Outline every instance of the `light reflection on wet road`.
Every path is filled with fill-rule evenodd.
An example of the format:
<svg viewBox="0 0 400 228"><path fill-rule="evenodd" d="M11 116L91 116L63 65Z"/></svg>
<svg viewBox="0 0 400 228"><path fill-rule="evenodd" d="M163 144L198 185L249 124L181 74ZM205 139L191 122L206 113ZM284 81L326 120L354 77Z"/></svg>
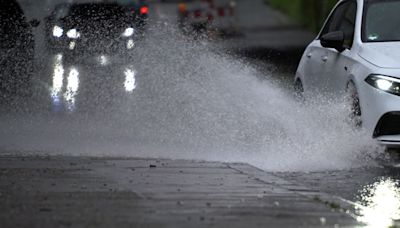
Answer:
<svg viewBox="0 0 400 228"><path fill-rule="evenodd" d="M392 179L391 177L387 177L380 180L372 184L364 186L364 188L359 191L359 200L356 209L359 214L358 221L362 222L368 225L368 227L389 227L393 225L392 219L395 220L400 220L400 193L399 184L398 180Z"/></svg>
<svg viewBox="0 0 400 228"><path fill-rule="evenodd" d="M106 91L101 91L103 85L96 89L96 86L90 85L90 80L86 80L90 75L90 71L96 69L100 71L109 66L110 57L103 55L99 55L97 58L97 64L93 65L68 65L64 63L64 58L63 54L55 54L50 57L51 68L49 77L51 77L51 85L49 90L49 94L51 101L52 111L57 113L65 111L69 113L76 111L80 108L77 107L78 99L87 99L83 96L78 96L81 90L91 91L91 93L103 93ZM137 85L136 82L136 69L129 65L115 67L118 69L113 69L112 75L116 71L123 75L113 75L106 80L96 80L96 83L105 84L116 84L112 89L120 90L124 90L127 94L131 94L135 89ZM82 68L88 70L82 76L80 71ZM82 85L82 81L87 83ZM89 88L80 88L84 86ZM118 79L123 78L122 81ZM99 75L100 77L105 75Z"/></svg>
<svg viewBox="0 0 400 228"><path fill-rule="evenodd" d="M391 227L399 224L397 223L400 218L400 170L381 167L375 168L365 168L339 171L319 172L311 172L277 173L277 175L296 183L300 183L312 189L322 192L341 197L347 200L354 202L354 211L357 216L356 219L360 222L366 224L366 227Z"/></svg>

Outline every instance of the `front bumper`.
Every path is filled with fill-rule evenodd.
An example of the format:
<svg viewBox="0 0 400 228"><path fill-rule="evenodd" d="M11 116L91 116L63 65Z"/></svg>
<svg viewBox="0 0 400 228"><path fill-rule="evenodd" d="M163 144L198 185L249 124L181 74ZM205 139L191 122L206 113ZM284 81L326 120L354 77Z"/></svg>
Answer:
<svg viewBox="0 0 400 228"><path fill-rule="evenodd" d="M398 135L390 135L377 137L376 139L378 142L380 144L387 147L394 148L400 148L400 134Z"/></svg>
<svg viewBox="0 0 400 228"><path fill-rule="evenodd" d="M362 82L359 89L360 103L361 101L362 117L363 125L380 144L392 147L400 147L400 97L377 89L364 82Z"/></svg>
<svg viewBox="0 0 400 228"><path fill-rule="evenodd" d="M131 54L136 45L136 41L127 39L128 40L118 40L106 42L99 42L90 44L79 40L73 41L75 40L70 41L62 46L58 53L62 53L65 57L65 63L72 64L87 64L95 66L97 65L100 66L117 65L130 63L131 58ZM128 48L128 42L131 42L131 44Z"/></svg>

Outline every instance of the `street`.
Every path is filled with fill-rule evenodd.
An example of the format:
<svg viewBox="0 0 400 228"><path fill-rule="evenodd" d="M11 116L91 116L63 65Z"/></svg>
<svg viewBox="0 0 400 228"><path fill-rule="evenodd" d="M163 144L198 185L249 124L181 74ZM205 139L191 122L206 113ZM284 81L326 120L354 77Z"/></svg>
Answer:
<svg viewBox="0 0 400 228"><path fill-rule="evenodd" d="M30 86L23 94L6 94L0 99L0 227L279 227L397 227L400 220L400 200L399 171L386 156L384 149L362 129L353 127L346 119L347 109L342 100L331 97L317 97L309 102L299 102L293 94L293 81L296 68L305 47L315 36L278 11L268 6L261 0L237 0L236 33L229 37L220 38L213 34L205 39L183 35L177 24L177 2L154 2L149 4L150 15L144 38L133 41L127 36L130 52L73 55L66 52L50 50L46 45L43 23L33 30L35 37L35 69ZM29 19L38 18L42 21L56 3L46 2L46 11L28 0L20 1ZM97 48L104 48L105 44L95 40L92 44ZM70 43L68 49L81 48L78 43Z"/></svg>

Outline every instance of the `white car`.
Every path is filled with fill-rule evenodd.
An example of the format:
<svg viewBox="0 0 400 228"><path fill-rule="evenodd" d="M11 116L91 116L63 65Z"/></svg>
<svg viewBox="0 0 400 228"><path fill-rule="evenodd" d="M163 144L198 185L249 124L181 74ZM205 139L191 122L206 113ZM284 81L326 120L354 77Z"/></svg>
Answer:
<svg viewBox="0 0 400 228"><path fill-rule="evenodd" d="M303 55L295 76L295 88L300 94L314 92L329 94L347 94L351 101L351 114L356 123L369 131L378 142L388 147L400 147L400 0L340 0L329 16L317 38L308 46Z"/></svg>

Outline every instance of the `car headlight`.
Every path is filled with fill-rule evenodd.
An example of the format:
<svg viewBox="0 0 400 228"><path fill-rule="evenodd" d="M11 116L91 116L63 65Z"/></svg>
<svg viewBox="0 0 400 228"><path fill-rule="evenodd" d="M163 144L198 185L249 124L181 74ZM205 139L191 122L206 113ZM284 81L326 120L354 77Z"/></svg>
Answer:
<svg viewBox="0 0 400 228"><path fill-rule="evenodd" d="M76 39L80 37L80 33L75 29L71 29L67 32L67 36L72 39Z"/></svg>
<svg viewBox="0 0 400 228"><path fill-rule="evenodd" d="M54 37L58 37L59 38L63 35L64 31L60 26L55 25L53 28L53 29L52 33Z"/></svg>
<svg viewBox="0 0 400 228"><path fill-rule="evenodd" d="M133 35L135 31L133 28L129 27L130 28L126 28L122 35L125 37L129 37Z"/></svg>
<svg viewBox="0 0 400 228"><path fill-rule="evenodd" d="M375 74L367 77L365 81L370 85L378 89L386 92L392 94L400 96L400 79L388 76L382 75L375 75Z"/></svg>

